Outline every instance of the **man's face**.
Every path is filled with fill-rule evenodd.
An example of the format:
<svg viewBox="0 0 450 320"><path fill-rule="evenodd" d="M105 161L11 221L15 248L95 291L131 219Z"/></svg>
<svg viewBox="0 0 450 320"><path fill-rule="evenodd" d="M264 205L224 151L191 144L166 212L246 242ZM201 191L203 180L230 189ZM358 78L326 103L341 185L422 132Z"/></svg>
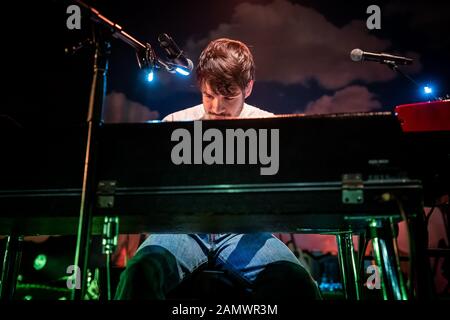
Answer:
<svg viewBox="0 0 450 320"><path fill-rule="evenodd" d="M201 88L203 105L205 109L206 114L204 119L220 119L230 117L238 117L242 110L244 104L244 100L250 95L252 88L253 82L252 80L244 91L239 90L234 94L229 96L225 96L215 93L207 82L203 83Z"/></svg>

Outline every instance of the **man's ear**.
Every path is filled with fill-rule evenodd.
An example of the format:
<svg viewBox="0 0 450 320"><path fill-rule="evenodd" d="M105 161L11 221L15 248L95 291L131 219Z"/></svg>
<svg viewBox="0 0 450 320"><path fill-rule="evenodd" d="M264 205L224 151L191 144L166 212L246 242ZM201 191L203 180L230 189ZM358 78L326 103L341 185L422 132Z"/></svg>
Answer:
<svg viewBox="0 0 450 320"><path fill-rule="evenodd" d="M250 80L246 88L245 87L245 91L244 94L245 92L244 98L247 98L251 93L253 88L254 80Z"/></svg>

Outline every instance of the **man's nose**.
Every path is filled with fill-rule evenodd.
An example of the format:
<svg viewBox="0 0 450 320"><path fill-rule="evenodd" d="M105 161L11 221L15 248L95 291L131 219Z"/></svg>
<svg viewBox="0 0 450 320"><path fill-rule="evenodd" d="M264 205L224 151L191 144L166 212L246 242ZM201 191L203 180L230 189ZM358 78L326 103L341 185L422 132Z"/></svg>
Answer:
<svg viewBox="0 0 450 320"><path fill-rule="evenodd" d="M220 114L224 112L224 105L220 98L215 98L212 102L212 112L216 114Z"/></svg>

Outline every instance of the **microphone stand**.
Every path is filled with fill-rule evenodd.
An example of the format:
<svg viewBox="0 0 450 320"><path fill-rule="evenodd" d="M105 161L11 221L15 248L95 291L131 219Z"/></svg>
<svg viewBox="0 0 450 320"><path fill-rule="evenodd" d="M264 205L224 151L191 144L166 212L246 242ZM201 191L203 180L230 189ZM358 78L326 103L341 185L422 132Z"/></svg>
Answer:
<svg viewBox="0 0 450 320"><path fill-rule="evenodd" d="M72 294L72 300L82 300L86 296L87 284L87 275L91 236L92 222L95 200L95 192L97 187L96 166L97 155L99 147L98 134L103 123L102 116L102 112L106 89L106 80L108 68L108 60L110 52L110 42L105 38L106 34L122 41L133 47L136 51L139 65L142 68L149 68L160 67L169 68L168 64L158 58L149 43L143 44L124 31L122 27L103 16L98 11L79 0L74 1L89 12L91 20L95 22L92 42L95 46L94 65L93 63L94 71L91 88L87 120L87 124L88 130L86 140L86 147L80 209L77 236L77 242L75 256L75 278L81 279L81 290L73 289ZM97 25L103 27L103 29L97 28ZM80 272L79 278L76 273ZM105 26L108 33L105 32ZM106 256L109 257L110 253Z"/></svg>
<svg viewBox="0 0 450 320"><path fill-rule="evenodd" d="M95 45L94 64L94 71L91 88L87 119L87 124L88 130L86 140L86 147L83 180L81 195L81 200L74 265L77 267L75 272L79 271L81 275L74 277L81 280L81 290L73 289L72 296L72 300L81 300L85 297L87 288L87 273L89 254L89 246L91 242L91 236L92 218L94 207L94 198L96 186L96 165L98 146L97 136L99 128L102 126L102 111L106 88L106 76L108 68L108 59L110 51L110 47L109 42L104 39L99 31L94 28L93 35L93 40Z"/></svg>

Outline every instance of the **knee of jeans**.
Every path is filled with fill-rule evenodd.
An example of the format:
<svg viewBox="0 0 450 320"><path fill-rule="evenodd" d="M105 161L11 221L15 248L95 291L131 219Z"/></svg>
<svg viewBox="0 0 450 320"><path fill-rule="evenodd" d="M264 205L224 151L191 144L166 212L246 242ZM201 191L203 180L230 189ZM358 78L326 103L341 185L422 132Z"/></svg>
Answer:
<svg viewBox="0 0 450 320"><path fill-rule="evenodd" d="M316 283L308 271L302 266L298 264L286 261L280 261L269 264L259 273L254 282L254 292L256 298L279 299L296 299L300 298L311 299L321 299L320 291Z"/></svg>
<svg viewBox="0 0 450 320"><path fill-rule="evenodd" d="M129 262L126 268L131 272L139 272L140 269L164 269L165 272L170 271L177 267L177 261L174 255L166 249L160 246L152 245L141 248L136 254Z"/></svg>

